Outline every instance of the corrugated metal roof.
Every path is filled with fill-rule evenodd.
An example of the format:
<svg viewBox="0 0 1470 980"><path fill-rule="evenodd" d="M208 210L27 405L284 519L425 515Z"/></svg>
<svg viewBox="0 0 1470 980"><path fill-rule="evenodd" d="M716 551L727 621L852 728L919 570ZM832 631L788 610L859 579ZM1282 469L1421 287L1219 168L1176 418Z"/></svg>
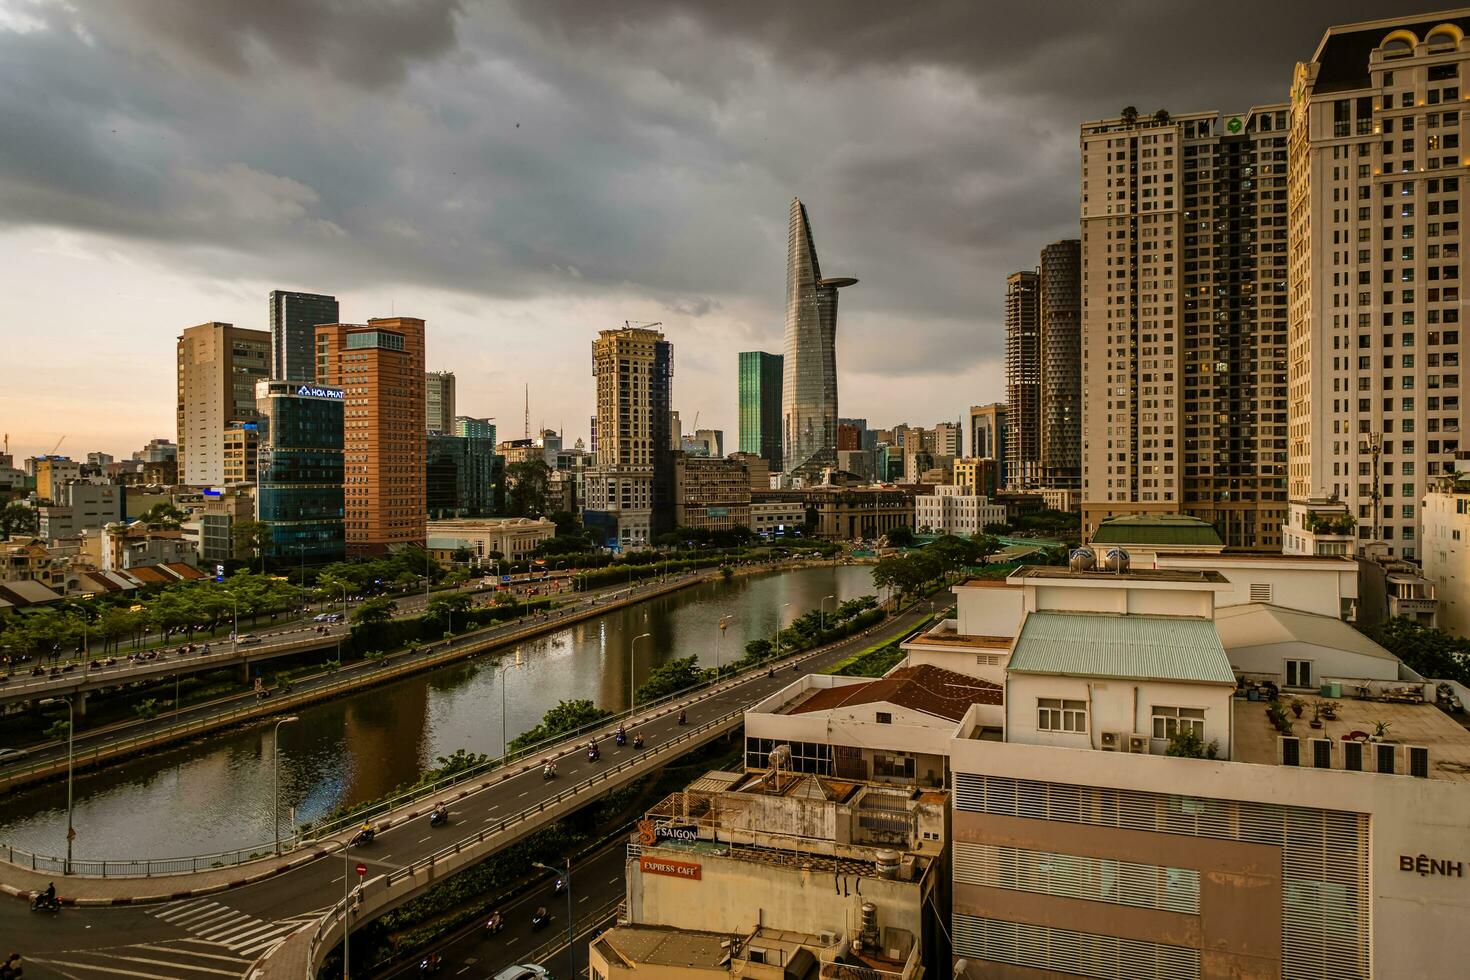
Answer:
<svg viewBox="0 0 1470 980"><path fill-rule="evenodd" d="M1135 679L1157 679L1235 685L1235 679L1213 623L1205 618L1044 611L1028 614L1008 666L1010 672Z"/></svg>
<svg viewBox="0 0 1470 980"><path fill-rule="evenodd" d="M1102 521L1091 538L1091 544L1203 546L1222 546L1223 542L1213 525L1193 517L1171 514L1135 515L1114 517Z"/></svg>

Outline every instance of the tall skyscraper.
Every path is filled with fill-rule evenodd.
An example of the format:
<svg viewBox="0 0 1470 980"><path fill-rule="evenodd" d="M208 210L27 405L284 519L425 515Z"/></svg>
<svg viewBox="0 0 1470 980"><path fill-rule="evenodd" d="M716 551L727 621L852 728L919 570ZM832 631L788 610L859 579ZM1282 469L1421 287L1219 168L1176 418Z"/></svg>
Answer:
<svg viewBox="0 0 1470 980"><path fill-rule="evenodd" d="M1041 486L1041 398L1039 273L1033 271L1020 271L1008 275L1005 297L1006 356L1005 373L1007 404L1006 478L1010 487L1027 488Z"/></svg>
<svg viewBox="0 0 1470 980"><path fill-rule="evenodd" d="M837 289L856 283L854 278L822 278L806 210L800 199L792 199L789 218L784 370L782 394L784 472L814 475L823 467L835 465L836 429L838 406L835 348L838 301Z"/></svg>
<svg viewBox="0 0 1470 980"><path fill-rule="evenodd" d="M1084 535L1110 514L1184 513L1212 523L1228 546L1278 549L1285 510L1286 374L1286 106L1269 104L1234 116L1211 112L1102 120L1082 125L1082 387L1090 394L1083 410L1083 481Z"/></svg>
<svg viewBox="0 0 1470 980"><path fill-rule="evenodd" d="M338 301L335 296L276 290L269 295L269 315L271 358L270 377L274 379L311 382L315 380L314 346L316 325L336 323L340 317Z"/></svg>
<svg viewBox="0 0 1470 980"><path fill-rule="evenodd" d="M1081 488L1081 419L1080 288L1080 240L1070 239L1052 243L1042 249L1040 267L1041 480L1048 487Z"/></svg>
<svg viewBox="0 0 1470 980"><path fill-rule="evenodd" d="M969 456L978 459L991 458L999 462L1004 460L1006 443L1006 405L998 402L982 406L972 406L969 410ZM1002 472L1000 485L1004 486L1004 476Z"/></svg>
<svg viewBox="0 0 1470 980"><path fill-rule="evenodd" d="M583 521L607 546L622 550L642 549L672 524L674 503L673 451L670 447L672 384L672 345L656 330L638 327L601 331L592 346L593 369L597 385L597 401L595 462L585 477L586 508Z"/></svg>
<svg viewBox="0 0 1470 980"><path fill-rule="evenodd" d="M773 468L779 470L783 464L781 431L783 370L783 356L757 351L738 353L739 439L739 452L760 455Z"/></svg>
<svg viewBox="0 0 1470 980"><path fill-rule="evenodd" d="M934 426L932 438L932 452L937 456L960 457L962 453L962 439L963 431L958 423L946 422L940 422Z"/></svg>
<svg viewBox="0 0 1470 980"><path fill-rule="evenodd" d="M346 420L344 424L345 534L348 554L358 556L382 554L395 544L425 545L426 539L425 462L425 322L415 317L372 318L367 324L319 324L316 333L317 384L344 389Z"/></svg>
<svg viewBox="0 0 1470 980"><path fill-rule="evenodd" d="M456 379L453 371L432 371L425 374L426 416L427 432L452 436L455 430L456 392Z"/></svg>
<svg viewBox="0 0 1470 980"><path fill-rule="evenodd" d="M1465 309L1460 276L1468 238L1461 214L1467 158L1461 124L1469 54L1462 39L1470 20L1462 9L1450 15L1380 20L1329 28L1310 61L1297 66L1291 92L1289 146L1289 315L1289 489L1292 527L1301 527L1309 498L1335 495L1348 505L1360 544L1377 536L1397 558L1422 556L1419 505L1433 479L1452 470L1463 428L1462 367L1470 353L1460 314Z"/></svg>
<svg viewBox="0 0 1470 980"><path fill-rule="evenodd" d="M267 560L287 567L301 561L316 564L342 560L346 555L344 525L344 390L310 383L269 380L256 383L259 434L256 508L258 519L270 529L262 550Z"/></svg>
<svg viewBox="0 0 1470 980"><path fill-rule="evenodd" d="M243 329L224 322L210 322L187 328L177 339L177 400L176 409L178 474L181 483L196 486L219 486L225 483L225 430L231 423L255 419L255 384L269 375L270 334L264 331Z"/></svg>

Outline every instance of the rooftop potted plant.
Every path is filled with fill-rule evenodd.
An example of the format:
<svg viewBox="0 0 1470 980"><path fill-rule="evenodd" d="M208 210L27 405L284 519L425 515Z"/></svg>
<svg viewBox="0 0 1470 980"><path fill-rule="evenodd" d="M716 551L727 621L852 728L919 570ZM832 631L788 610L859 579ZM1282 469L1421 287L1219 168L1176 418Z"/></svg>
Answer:
<svg viewBox="0 0 1470 980"><path fill-rule="evenodd" d="M1392 724L1380 720L1373 723L1374 729L1372 734L1369 739L1374 742L1380 742L1386 740Z"/></svg>

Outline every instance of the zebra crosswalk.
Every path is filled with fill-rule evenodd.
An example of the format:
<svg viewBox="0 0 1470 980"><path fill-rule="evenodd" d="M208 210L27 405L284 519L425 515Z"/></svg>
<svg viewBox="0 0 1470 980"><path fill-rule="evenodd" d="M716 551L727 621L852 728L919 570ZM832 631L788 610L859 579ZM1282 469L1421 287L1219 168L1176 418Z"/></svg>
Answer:
<svg viewBox="0 0 1470 980"><path fill-rule="evenodd" d="M181 978L208 980L218 977L243 978L247 973L254 959L229 952L223 947L205 940L179 939L117 947L66 951L42 957L28 957L26 976L36 972L38 977L57 976L71 980L113 980L118 977L142 978L146 980L177 980Z"/></svg>
<svg viewBox="0 0 1470 980"><path fill-rule="evenodd" d="M280 920L263 920L209 899L195 899L166 904L150 911L154 917L242 957L252 960L266 953L307 922L316 922L318 915L311 913Z"/></svg>

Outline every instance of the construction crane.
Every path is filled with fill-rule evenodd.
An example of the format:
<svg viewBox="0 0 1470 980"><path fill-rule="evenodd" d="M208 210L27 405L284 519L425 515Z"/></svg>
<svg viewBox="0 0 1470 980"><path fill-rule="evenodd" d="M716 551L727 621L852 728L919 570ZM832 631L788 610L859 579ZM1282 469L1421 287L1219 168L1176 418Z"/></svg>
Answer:
<svg viewBox="0 0 1470 980"><path fill-rule="evenodd" d="M64 433L57 441L56 443L47 455L54 455L66 437ZM7 438L7 446L8 444L8 436Z"/></svg>
<svg viewBox="0 0 1470 980"><path fill-rule="evenodd" d="M664 325L659 321L633 321L625 320L625 327L629 329L636 328L642 328L647 329Z"/></svg>

